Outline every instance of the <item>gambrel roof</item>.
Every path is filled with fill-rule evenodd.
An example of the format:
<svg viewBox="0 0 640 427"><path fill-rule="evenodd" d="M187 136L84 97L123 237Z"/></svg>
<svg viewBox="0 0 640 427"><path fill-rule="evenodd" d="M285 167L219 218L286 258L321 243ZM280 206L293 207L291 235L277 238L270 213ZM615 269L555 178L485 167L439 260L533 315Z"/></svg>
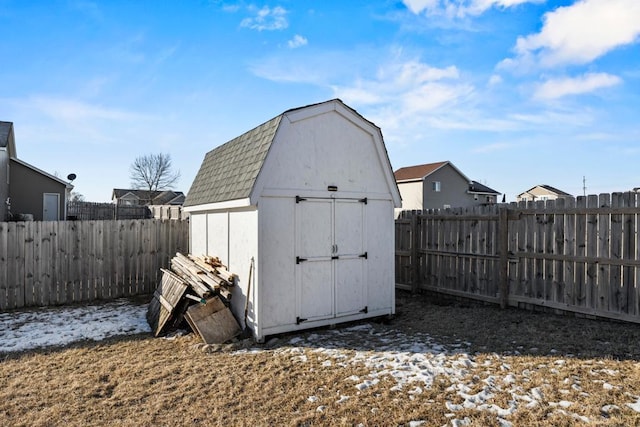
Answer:
<svg viewBox="0 0 640 427"><path fill-rule="evenodd" d="M250 197L259 173L263 166L268 153L275 139L283 119L292 113L302 110L331 103L337 104L354 113L358 117L373 126L380 132L379 128L337 98L327 101L287 110L283 113L214 149L207 153L187 195L184 205L186 207L243 199ZM385 150L386 161L390 172L391 166Z"/></svg>

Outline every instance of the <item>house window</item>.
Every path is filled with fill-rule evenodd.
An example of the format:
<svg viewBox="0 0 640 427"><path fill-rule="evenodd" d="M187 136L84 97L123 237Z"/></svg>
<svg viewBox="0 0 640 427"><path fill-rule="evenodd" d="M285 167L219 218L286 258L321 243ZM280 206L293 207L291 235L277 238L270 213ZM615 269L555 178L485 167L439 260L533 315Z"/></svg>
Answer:
<svg viewBox="0 0 640 427"><path fill-rule="evenodd" d="M432 183L432 187L433 191L438 192L442 191L441 190L441 182L439 181L433 181Z"/></svg>

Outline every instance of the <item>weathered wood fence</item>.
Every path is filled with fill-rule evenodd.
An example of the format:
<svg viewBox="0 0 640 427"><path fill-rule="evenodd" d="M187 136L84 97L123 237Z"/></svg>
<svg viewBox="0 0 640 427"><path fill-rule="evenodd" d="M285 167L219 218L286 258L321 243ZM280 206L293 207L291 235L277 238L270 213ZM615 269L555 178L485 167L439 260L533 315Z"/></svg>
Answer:
<svg viewBox="0 0 640 427"><path fill-rule="evenodd" d="M635 193L612 193L563 200L514 203L475 208L440 211L403 212L396 222L396 282L398 287L413 290L422 289L512 306L538 306L640 323L640 197Z"/></svg>
<svg viewBox="0 0 640 427"><path fill-rule="evenodd" d="M168 268L170 260L178 251L188 252L188 223L184 221L163 221L149 219L139 220L32 222L0 222L0 310L32 306L58 305L98 299L107 299L151 293L156 287L161 276L160 268Z"/></svg>

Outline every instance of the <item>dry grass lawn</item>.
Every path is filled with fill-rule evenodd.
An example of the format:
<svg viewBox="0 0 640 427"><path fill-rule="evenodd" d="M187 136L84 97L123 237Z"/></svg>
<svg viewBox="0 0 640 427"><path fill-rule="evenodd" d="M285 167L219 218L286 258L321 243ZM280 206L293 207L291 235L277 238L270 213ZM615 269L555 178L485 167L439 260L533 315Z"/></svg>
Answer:
<svg viewBox="0 0 640 427"><path fill-rule="evenodd" d="M147 335L128 336L96 343L82 343L62 348L0 355L0 426L84 426L105 425L132 426L299 426L332 425L395 426L399 425L558 426L580 425L629 426L640 425L640 407L633 409L640 396L640 325L627 324L464 304L435 304L424 298L398 292L397 317L388 324L375 322L281 336L261 346L243 342L222 346L205 346L192 334L161 340ZM411 367L419 375L434 374L427 379L399 385L398 371L406 374ZM413 355L410 350L417 345L442 350ZM340 332L351 327L351 333Z"/></svg>

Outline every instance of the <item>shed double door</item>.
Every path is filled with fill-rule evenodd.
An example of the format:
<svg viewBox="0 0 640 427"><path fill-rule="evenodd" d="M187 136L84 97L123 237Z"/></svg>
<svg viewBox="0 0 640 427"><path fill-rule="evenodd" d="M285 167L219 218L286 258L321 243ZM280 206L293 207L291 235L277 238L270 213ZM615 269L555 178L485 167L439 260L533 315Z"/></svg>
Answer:
<svg viewBox="0 0 640 427"><path fill-rule="evenodd" d="M364 239L363 228L366 200L348 199L298 198L296 204L296 273L298 316L297 323L343 316L367 311L364 277L367 257L364 249Z"/></svg>

